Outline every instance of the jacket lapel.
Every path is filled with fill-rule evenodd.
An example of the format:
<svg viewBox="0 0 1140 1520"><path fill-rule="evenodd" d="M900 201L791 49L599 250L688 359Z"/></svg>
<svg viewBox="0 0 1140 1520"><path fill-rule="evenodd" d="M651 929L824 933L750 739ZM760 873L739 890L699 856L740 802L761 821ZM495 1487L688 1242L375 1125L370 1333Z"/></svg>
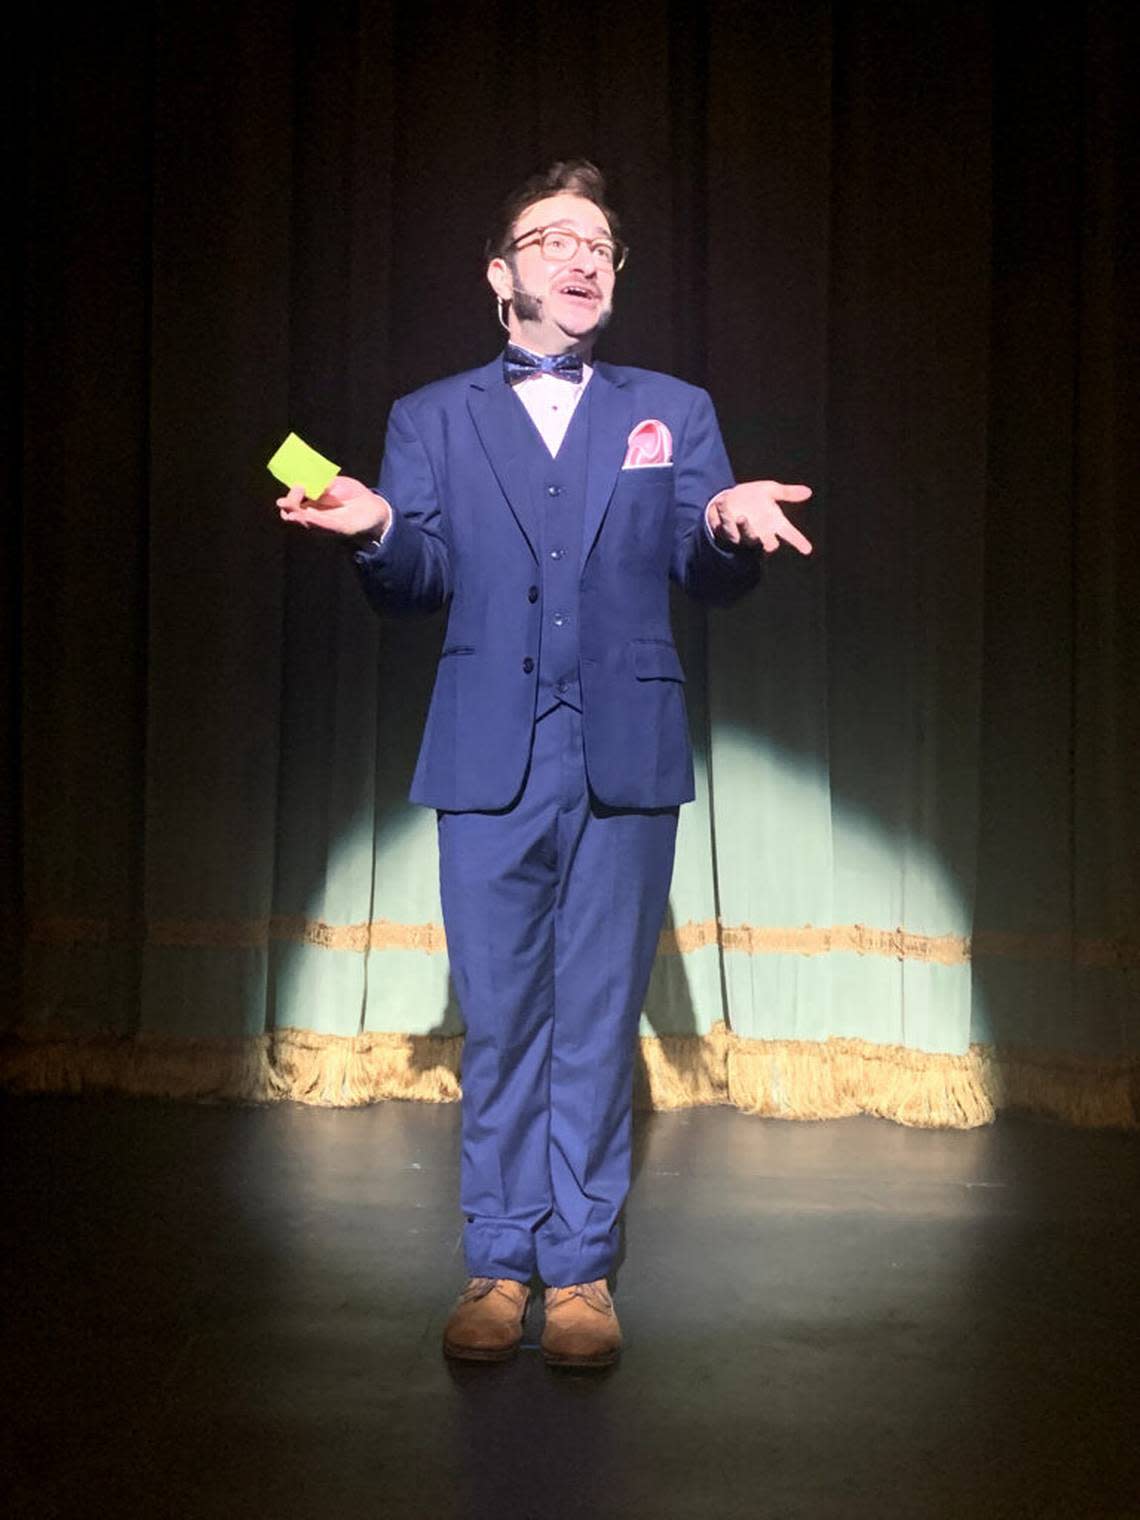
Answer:
<svg viewBox="0 0 1140 1520"><path fill-rule="evenodd" d="M585 399L588 405L589 449L581 559L580 563L583 568L596 539L610 502L625 458L627 441L632 425L632 404L624 391L624 381L620 373L607 366L597 365L589 383Z"/></svg>
<svg viewBox="0 0 1140 1520"><path fill-rule="evenodd" d="M507 501L537 562L539 537L535 503L531 499L531 490L525 455L528 421L519 402L503 379L502 360L498 358L476 373L468 393L468 408L482 446Z"/></svg>

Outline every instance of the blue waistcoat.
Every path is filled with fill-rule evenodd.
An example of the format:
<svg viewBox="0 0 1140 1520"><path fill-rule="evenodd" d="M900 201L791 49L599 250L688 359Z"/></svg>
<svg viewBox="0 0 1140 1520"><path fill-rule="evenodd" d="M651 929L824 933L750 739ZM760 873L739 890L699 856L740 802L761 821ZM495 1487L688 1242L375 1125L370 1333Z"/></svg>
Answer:
<svg viewBox="0 0 1140 1520"><path fill-rule="evenodd" d="M557 455L553 458L534 424L524 415L528 442L527 467L539 528L540 588L541 615L536 718L542 717L561 702L581 712L579 673L579 568L585 506L589 427L588 393L580 398Z"/></svg>

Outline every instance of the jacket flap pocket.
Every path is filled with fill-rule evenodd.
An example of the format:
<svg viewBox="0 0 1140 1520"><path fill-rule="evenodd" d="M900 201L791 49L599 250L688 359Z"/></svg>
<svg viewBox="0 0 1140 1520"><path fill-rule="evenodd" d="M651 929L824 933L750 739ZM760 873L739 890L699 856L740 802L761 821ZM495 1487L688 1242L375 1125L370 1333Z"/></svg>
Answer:
<svg viewBox="0 0 1140 1520"><path fill-rule="evenodd" d="M686 678L675 646L663 641L634 641L633 646L634 671L638 679L669 679L683 682Z"/></svg>

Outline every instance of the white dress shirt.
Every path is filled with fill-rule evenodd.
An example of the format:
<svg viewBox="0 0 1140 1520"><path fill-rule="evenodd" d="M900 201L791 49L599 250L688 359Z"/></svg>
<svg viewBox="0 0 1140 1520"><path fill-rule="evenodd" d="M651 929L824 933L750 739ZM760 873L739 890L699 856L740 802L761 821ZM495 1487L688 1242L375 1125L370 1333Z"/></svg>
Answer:
<svg viewBox="0 0 1140 1520"><path fill-rule="evenodd" d="M540 373L515 381L511 387L533 422L552 457L556 457L576 408L582 398L593 372L592 367L584 362L581 381L576 383L557 375Z"/></svg>

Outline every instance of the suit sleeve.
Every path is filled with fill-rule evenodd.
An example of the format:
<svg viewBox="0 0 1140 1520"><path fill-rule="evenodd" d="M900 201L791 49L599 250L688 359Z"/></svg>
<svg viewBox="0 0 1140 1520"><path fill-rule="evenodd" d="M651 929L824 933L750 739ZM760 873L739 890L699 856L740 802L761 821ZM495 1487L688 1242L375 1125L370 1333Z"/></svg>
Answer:
<svg viewBox="0 0 1140 1520"><path fill-rule="evenodd" d="M730 605L756 585L763 576L763 555L752 547L723 548L714 541L704 516L711 498L735 483L710 396L699 390L687 416L674 456L675 528L671 576L693 598L714 605Z"/></svg>
<svg viewBox="0 0 1140 1520"><path fill-rule="evenodd" d="M452 590L450 555L439 504L439 494L429 454L405 403L397 400L390 413L378 490L392 506L392 519L382 539L354 552L353 559L368 599L379 613L399 615L428 615L449 602Z"/></svg>

